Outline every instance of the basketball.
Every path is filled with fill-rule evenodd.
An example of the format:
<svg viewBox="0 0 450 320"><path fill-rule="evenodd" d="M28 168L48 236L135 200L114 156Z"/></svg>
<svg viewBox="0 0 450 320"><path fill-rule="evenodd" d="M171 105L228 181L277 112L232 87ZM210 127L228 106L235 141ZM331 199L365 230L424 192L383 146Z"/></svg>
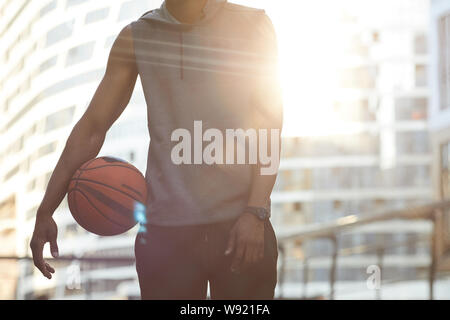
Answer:
<svg viewBox="0 0 450 320"><path fill-rule="evenodd" d="M127 231L136 225L135 212L136 205L145 205L147 193L146 183L145 179L139 170L129 163L120 159L109 157L100 157L91 160L82 165L75 173L70 181L68 189L68 200L69 208L74 218L80 226L92 233L103 236L109 236L121 234Z"/></svg>

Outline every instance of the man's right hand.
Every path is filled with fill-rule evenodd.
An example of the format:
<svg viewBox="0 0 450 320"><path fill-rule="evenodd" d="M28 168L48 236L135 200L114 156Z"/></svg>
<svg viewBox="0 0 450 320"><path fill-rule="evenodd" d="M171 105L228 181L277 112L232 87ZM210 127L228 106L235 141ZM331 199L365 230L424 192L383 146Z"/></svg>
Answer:
<svg viewBox="0 0 450 320"><path fill-rule="evenodd" d="M50 247L51 253L54 258L57 258L59 254L58 250L57 241L57 225L52 217L40 217L38 215L30 245L32 252L34 264L42 273L46 277L51 280L52 276L52 273L55 273L55 269L45 262L43 256L43 250L45 243L50 242Z"/></svg>

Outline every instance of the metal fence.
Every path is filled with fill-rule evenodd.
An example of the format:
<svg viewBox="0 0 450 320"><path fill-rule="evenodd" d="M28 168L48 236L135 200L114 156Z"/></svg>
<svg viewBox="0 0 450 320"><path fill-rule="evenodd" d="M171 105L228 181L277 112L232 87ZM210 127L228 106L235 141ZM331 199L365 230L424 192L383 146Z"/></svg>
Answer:
<svg viewBox="0 0 450 320"><path fill-rule="evenodd" d="M356 228L362 226L384 221L395 220L426 220L432 222L432 231L429 238L420 238L416 240L429 244L430 262L428 269L429 299L434 299L434 285L436 277L438 257L442 248L438 248L438 243L442 243L444 235L442 222L444 215L449 214L446 210L450 208L450 201L442 201L420 206L407 208L400 210L387 211L362 217L352 215L341 218L333 222L302 226L290 231L278 233L278 240L280 260L279 273L279 285L281 293L285 281L286 265L286 246L292 244L301 246L307 242L316 239L327 239L332 243L331 265L329 271L329 293L324 295L331 299L335 299L335 289L338 258L354 254L367 253L371 252L376 254L377 262L381 269L383 268L383 260L386 250L391 248L411 245L410 241L405 242L389 243L383 241L373 244L360 246L349 248L339 249L338 242L338 235L342 233ZM314 256L306 256L302 258L303 262L303 285L305 289L308 281L308 261ZM379 299L380 292L378 289L377 294ZM303 298L308 298L305 294Z"/></svg>

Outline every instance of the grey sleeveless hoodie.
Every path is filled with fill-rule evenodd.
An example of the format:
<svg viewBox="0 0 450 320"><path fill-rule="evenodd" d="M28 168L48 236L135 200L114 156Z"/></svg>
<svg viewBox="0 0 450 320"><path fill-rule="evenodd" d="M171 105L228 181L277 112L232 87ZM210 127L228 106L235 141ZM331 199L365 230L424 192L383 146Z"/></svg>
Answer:
<svg viewBox="0 0 450 320"><path fill-rule="evenodd" d="M148 126L151 140L149 150L146 177L148 185L147 221L151 224L166 226L176 226L212 223L236 218L246 206L252 182L252 164L174 164L171 159L172 148L180 142L170 140L173 131L180 128L189 130L194 138L194 121L202 121L203 132L210 128L216 128L225 134L225 129L281 128L282 118L280 93L275 71L276 63L276 41L273 26L264 11L229 3L223 0L210 0L204 10L204 16L198 23L192 24L179 23L169 16L164 7L149 12L133 23L132 28L136 61L148 109ZM202 148L208 143L203 142Z"/></svg>

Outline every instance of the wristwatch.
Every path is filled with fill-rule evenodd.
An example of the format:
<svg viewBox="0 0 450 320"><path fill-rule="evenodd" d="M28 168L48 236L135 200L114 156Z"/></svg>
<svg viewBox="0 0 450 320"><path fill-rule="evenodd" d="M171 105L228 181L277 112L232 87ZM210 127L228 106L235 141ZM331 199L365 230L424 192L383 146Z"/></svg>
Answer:
<svg viewBox="0 0 450 320"><path fill-rule="evenodd" d="M256 207L248 206L247 208L246 206L245 212L247 212L256 215L259 219L264 221L265 220L269 219L271 215L270 212L270 211L263 207Z"/></svg>

